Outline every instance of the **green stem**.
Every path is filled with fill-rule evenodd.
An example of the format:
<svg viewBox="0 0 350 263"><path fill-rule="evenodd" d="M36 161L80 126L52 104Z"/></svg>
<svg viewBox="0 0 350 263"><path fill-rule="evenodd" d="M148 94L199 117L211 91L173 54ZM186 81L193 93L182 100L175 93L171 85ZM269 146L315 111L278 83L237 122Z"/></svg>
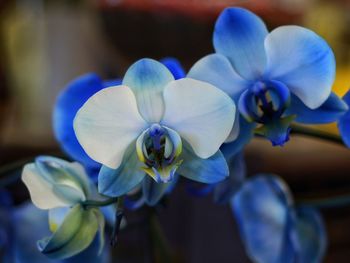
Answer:
<svg viewBox="0 0 350 263"><path fill-rule="evenodd" d="M111 246L116 247L120 229L120 227L121 223L124 216L124 197L122 196L118 198L116 206L115 218L115 222L112 231L111 241L110 242Z"/></svg>
<svg viewBox="0 0 350 263"><path fill-rule="evenodd" d="M94 206L98 207L107 206L115 203L119 203L119 200L123 198L114 197L116 198L111 198L104 200L101 201L97 200L87 200L81 204L86 207L87 206Z"/></svg>
<svg viewBox="0 0 350 263"><path fill-rule="evenodd" d="M163 231L157 216L156 214L151 214L149 220L150 220L149 224L150 224L151 237L153 248L152 247L155 258L154 259L155 262L168 262L170 263L175 261L173 256L172 255L170 247L166 238Z"/></svg>
<svg viewBox="0 0 350 263"><path fill-rule="evenodd" d="M333 208L346 206L350 205L350 195L341 195L343 196L339 196L328 198L323 198L311 200L299 200L297 203L301 205L314 206L312 207L321 208Z"/></svg>
<svg viewBox="0 0 350 263"><path fill-rule="evenodd" d="M293 134L302 135L310 137L312 137L340 144L343 146L344 146L344 144L340 136L330 133L316 129L298 125L294 124L291 124L291 133Z"/></svg>

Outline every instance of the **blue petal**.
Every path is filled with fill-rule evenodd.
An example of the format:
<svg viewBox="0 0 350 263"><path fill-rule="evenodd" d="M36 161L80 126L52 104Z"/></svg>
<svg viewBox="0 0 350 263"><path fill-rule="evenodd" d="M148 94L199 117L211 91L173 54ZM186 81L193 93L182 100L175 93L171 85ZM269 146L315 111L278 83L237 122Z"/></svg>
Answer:
<svg viewBox="0 0 350 263"><path fill-rule="evenodd" d="M189 179L203 183L209 183L207 184L216 183L226 178L229 174L229 169L223 154L219 151L210 157L206 159L201 159L196 155L188 144L189 143L184 142L182 156L181 154L180 159L183 159L183 162L178 169L177 172L181 175Z"/></svg>
<svg viewBox="0 0 350 263"><path fill-rule="evenodd" d="M215 49L217 53L222 54L228 57L236 71L244 78L252 80L262 75L266 65L266 56L264 46L264 40L268 33L267 29L263 21L253 13L245 9L239 8L227 8L222 12L217 21L215 27L213 39Z"/></svg>
<svg viewBox="0 0 350 263"><path fill-rule="evenodd" d="M295 246L297 262L304 263L321 263L324 256L327 244L327 237L325 227L322 218L320 214L316 209L309 207L301 206L296 209L297 219L294 226L296 233L296 237L294 245Z"/></svg>
<svg viewBox="0 0 350 263"><path fill-rule="evenodd" d="M284 263L289 261L281 261L281 259L286 259L286 254L290 255L290 238L287 229L287 224L290 220L289 211L289 207L291 204L291 198L288 190L282 181L278 177L267 175L260 175L248 180L236 194L231 201L231 206L236 217L240 232L242 238L248 255L252 258L254 262L267 263Z"/></svg>
<svg viewBox="0 0 350 263"><path fill-rule="evenodd" d="M135 143L132 143L125 153L122 164L116 169L111 169L106 166L102 166L98 178L98 188L100 193L109 196L116 197L125 194L130 191L135 187L142 181L145 176L145 172L141 168L145 165L139 161L137 156L135 147Z"/></svg>
<svg viewBox="0 0 350 263"><path fill-rule="evenodd" d="M246 174L246 166L244 158L243 152L240 152L230 160L227 160L229 165L230 173L229 177L224 180L216 185L214 189L214 201L221 204L225 204L229 202L229 201L238 190L241 186L245 178Z"/></svg>
<svg viewBox="0 0 350 263"><path fill-rule="evenodd" d="M143 195L145 201L149 206L153 206L157 204L163 196L167 193L167 189L173 184L176 183L176 180L173 180L167 183L158 183L153 179L150 176L146 176L143 181L142 187Z"/></svg>
<svg viewBox="0 0 350 263"><path fill-rule="evenodd" d="M253 138L254 134L254 129L256 125L255 123L250 123L245 120L242 116L239 116L239 122L240 128L239 135L235 141L228 143L224 143L220 148L221 152L223 153L225 157L228 161L239 152L240 152L247 143Z"/></svg>
<svg viewBox="0 0 350 263"><path fill-rule="evenodd" d="M136 98L139 112L145 120L151 123L160 121L163 115L164 111L163 91L167 83L174 80L174 78L170 71L161 63L152 59L141 59L131 65L125 74L123 81L123 84L131 88Z"/></svg>
<svg viewBox="0 0 350 263"><path fill-rule="evenodd" d="M297 26L282 26L272 31L266 38L265 45L268 61L267 69L264 77L268 79L278 80L285 84L308 108L315 109L321 106L329 97L334 80L335 74L335 60L333 52L326 42L319 36L310 30Z"/></svg>
<svg viewBox="0 0 350 263"><path fill-rule="evenodd" d="M212 54L204 57L194 64L188 73L187 77L207 82L213 85L227 93L236 103L240 95L243 91L251 85L251 83L242 78L234 69L231 64L229 60L224 56L220 54Z"/></svg>
<svg viewBox="0 0 350 263"><path fill-rule="evenodd" d="M175 79L185 78L186 74L182 66L179 61L176 58L168 57L160 60L160 62L168 68L173 75Z"/></svg>
<svg viewBox="0 0 350 263"><path fill-rule="evenodd" d="M347 111L340 119L338 123L338 128L341 136L346 146L350 148L350 111ZM350 89L345 95L343 98L343 100L348 104L346 105L350 106Z"/></svg>
<svg viewBox="0 0 350 263"><path fill-rule="evenodd" d="M334 93L331 93L328 99L318 109L312 110L306 106L302 101L295 96L292 96L290 108L287 110L287 114L296 115L295 121L302 123L309 124L323 124L327 123L336 122L340 117L344 115L349 108L347 104Z"/></svg>
<svg viewBox="0 0 350 263"><path fill-rule="evenodd" d="M105 87L105 85L97 75L93 74L88 74L80 77L69 83L65 89L59 95L55 104L53 114L53 125L55 136L63 150L73 159L83 164L87 168L92 170L100 168L100 164L91 159L85 152L77 140L76 136L73 129L73 121L77 112L91 96ZM112 82L115 84L121 81L119 80Z"/></svg>

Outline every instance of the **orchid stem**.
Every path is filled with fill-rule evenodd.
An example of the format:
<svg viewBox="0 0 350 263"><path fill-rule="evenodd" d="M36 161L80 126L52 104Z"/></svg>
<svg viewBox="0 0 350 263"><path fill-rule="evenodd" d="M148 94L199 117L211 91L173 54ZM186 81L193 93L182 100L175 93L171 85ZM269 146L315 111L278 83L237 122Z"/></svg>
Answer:
<svg viewBox="0 0 350 263"><path fill-rule="evenodd" d="M158 263L163 262L170 262L168 263L174 262L174 258L172 255L172 253L169 245L159 221L159 220L156 214L151 214L149 220L149 228L150 226L151 237L153 248L154 257L153 261Z"/></svg>
<svg viewBox="0 0 350 263"><path fill-rule="evenodd" d="M328 141L344 146L342 138L338 135L320 130L299 125L295 124L291 124L291 133L294 134L300 135L317 138L319 139ZM350 195L345 195L339 196L334 197L317 199L311 200L301 200L297 203L304 205L313 206L319 208L331 208L345 206L350 205Z"/></svg>
<svg viewBox="0 0 350 263"><path fill-rule="evenodd" d="M115 247L117 245L118 237L122 220L124 216L124 197L119 197L117 201L116 207L115 218L115 222L113 227L111 239L110 243L112 247Z"/></svg>
<svg viewBox="0 0 350 263"><path fill-rule="evenodd" d="M297 203L301 205L312 206L318 208L334 208L341 207L345 206L350 205L350 195L341 195L343 196L339 196L327 198L323 198L311 200L301 200L297 202Z"/></svg>
<svg viewBox="0 0 350 263"><path fill-rule="evenodd" d="M294 124L291 124L291 133L293 134L302 135L310 137L312 137L328 141L343 145L344 147L344 144L340 136L335 134L330 133L316 129L298 125Z"/></svg>
<svg viewBox="0 0 350 263"><path fill-rule="evenodd" d="M86 207L87 206L94 206L98 207L107 206L118 202L119 200L120 199L116 197L114 198L110 198L102 201L92 200L87 200L82 203L82 205Z"/></svg>

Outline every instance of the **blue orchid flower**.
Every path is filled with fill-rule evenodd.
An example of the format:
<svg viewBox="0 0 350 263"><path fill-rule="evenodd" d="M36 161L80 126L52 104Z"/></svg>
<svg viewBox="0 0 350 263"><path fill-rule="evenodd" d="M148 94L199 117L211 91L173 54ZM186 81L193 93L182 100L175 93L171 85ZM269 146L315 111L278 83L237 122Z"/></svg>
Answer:
<svg viewBox="0 0 350 263"><path fill-rule="evenodd" d="M99 209L95 207L86 207L83 205L86 200L97 198L97 190L95 186L89 179L83 167L77 163L70 163L57 158L45 156L41 156L36 158L35 162L25 165L22 172L22 180L28 188L32 201L38 208L45 210L49 210L49 224L52 235L38 241L38 247L41 253L52 259L63 259L71 257L85 250L94 240L98 232L100 233L100 251L102 251L104 244L104 237L103 239L105 221L103 215Z"/></svg>
<svg viewBox="0 0 350 263"><path fill-rule="evenodd" d="M253 137L253 131L266 137L275 145L282 145L289 140L290 124L293 120L305 123L322 123L336 121L347 109L346 104L339 99L331 90L335 74L335 60L332 50L322 38L308 29L298 26L281 26L269 33L263 21L250 11L240 8L227 8L221 14L216 23L213 38L214 47L216 52L201 59L189 70L188 77L208 82L225 91L238 105L236 121L227 142L234 141L231 146L232 151L238 152Z"/></svg>
<svg viewBox="0 0 350 263"><path fill-rule="evenodd" d="M69 83L65 89L58 95L53 111L53 126L54 134L63 151L74 160L84 165L84 166L91 178L96 178L101 167L101 164L90 158L85 152L79 143L74 132L73 125L73 121L75 116L78 111L90 97L102 89L114 86L120 85L122 80L121 79L107 80L103 81L100 77L93 73L89 73L81 76ZM179 79L185 77L185 73L180 63L175 59L170 57L160 60L172 73L175 79Z"/></svg>
<svg viewBox="0 0 350 263"><path fill-rule="evenodd" d="M178 173L193 180L205 183L214 183L220 181L228 176L228 168L225 160L219 149L231 131L235 115L235 106L232 100L223 92L210 84L197 80L186 78L175 80L172 74L163 64L151 59L142 59L133 64L127 71L124 77L122 85L102 90L90 97L77 114L74 121L74 129L79 142L90 157L103 165L100 171L98 179L99 192L105 195L114 197L124 195L146 179L145 183L157 188L152 195L153 202L175 181Z"/></svg>
<svg viewBox="0 0 350 263"><path fill-rule="evenodd" d="M317 210L311 207L305 206L296 206L293 202L290 191L285 183L279 177L271 175L258 175L246 181L241 188L231 200L231 206L237 221L242 239L248 255L254 262L263 263L286 263L290 262L311 263L316 263L321 262L325 253L327 241L324 224L321 216Z"/></svg>
<svg viewBox="0 0 350 263"><path fill-rule="evenodd" d="M53 114L53 125L55 137L66 154L80 163L83 164L90 177L96 180L101 166L101 164L95 161L88 156L78 141L74 132L73 125L73 121L75 116L78 111L90 97L102 89L115 86L121 84L121 79L103 81L94 73L84 75L69 83L65 89L59 95L55 104ZM153 182L146 179L140 189L143 189L144 196L136 202L126 202L126 206L133 209L140 207L147 201L148 204L155 204L160 197L165 193L168 193L174 187L169 187L166 189L155 187ZM176 80L185 77L185 73L181 65L177 59L169 57L159 61L164 64L170 71ZM173 180L172 185L176 184L176 180Z"/></svg>

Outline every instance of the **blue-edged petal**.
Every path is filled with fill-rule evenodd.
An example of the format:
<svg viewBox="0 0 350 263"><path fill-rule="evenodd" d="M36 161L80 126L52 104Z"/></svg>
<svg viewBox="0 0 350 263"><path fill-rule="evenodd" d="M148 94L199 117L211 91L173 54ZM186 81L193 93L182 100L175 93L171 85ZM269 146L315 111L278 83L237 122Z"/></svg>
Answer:
<svg viewBox="0 0 350 263"><path fill-rule="evenodd" d="M83 192L85 196L90 195L92 189L92 184L87 175L85 171L83 166L79 163L75 162L69 162L62 159L50 156L39 156L35 158L35 165L39 173L45 178L49 181L54 184L66 184L77 189Z"/></svg>
<svg viewBox="0 0 350 263"><path fill-rule="evenodd" d="M246 174L246 166L243 154L243 152L239 152L238 154L229 160L227 162L229 166L230 174L226 179L220 182L215 186L213 194L215 203L225 204L228 203L233 196L238 190L241 186L245 178Z"/></svg>
<svg viewBox="0 0 350 263"><path fill-rule="evenodd" d="M93 159L112 169L118 168L122 161L124 153L129 146L148 125L140 115L138 111L135 97L131 89L126 86L117 86L101 90L88 99L88 100L78 112L74 120L74 128L78 141L89 156Z"/></svg>
<svg viewBox="0 0 350 263"><path fill-rule="evenodd" d="M237 102L240 94L244 90L250 86L250 82L244 79L235 71L230 62L224 55L218 54L211 54L202 58L194 64L187 75L187 77L207 82L213 85L227 93L231 98Z"/></svg>
<svg viewBox="0 0 350 263"><path fill-rule="evenodd" d="M265 78L282 81L309 109L315 109L321 106L327 99L331 93L331 89L335 76L335 60L333 52L327 43L319 36L310 30L297 26L283 26L274 30L266 37L265 44L268 64Z"/></svg>
<svg viewBox="0 0 350 263"><path fill-rule="evenodd" d="M118 169L111 169L106 166L102 166L99 174L98 181L98 189L100 193L105 195L114 197L123 195L130 191L134 188L144 179L145 173L142 169L145 165L141 162L140 162L136 153L136 148L134 142L126 152L122 163Z"/></svg>
<svg viewBox="0 0 350 263"><path fill-rule="evenodd" d="M296 261L302 263L320 263L324 257L327 245L327 236L324 223L322 218L319 212L315 209L311 207L301 206L296 208L296 212L297 218L294 224L295 235L294 244L295 249L296 253Z"/></svg>
<svg viewBox="0 0 350 263"><path fill-rule="evenodd" d="M241 188L235 195L231 201L231 205L239 227L240 233L242 238L248 255L254 262L267 263L273 263L287 262L280 259L286 259L285 255L290 253L290 237L286 227L290 219L289 212L289 207L291 203L290 193L284 183L277 177L265 175L260 175L246 181Z"/></svg>
<svg viewBox="0 0 350 263"><path fill-rule="evenodd" d="M82 148L77 139L73 129L73 121L76 114L83 105L91 96L105 87L105 86L101 79L96 74L86 74L70 82L66 87L59 95L54 106L53 115L53 126L55 137L64 151L72 158L83 164L87 167L100 167L100 165L89 157ZM120 81L114 81L114 83L118 83L122 82Z"/></svg>
<svg viewBox="0 0 350 263"><path fill-rule="evenodd" d="M137 105L139 112L144 119L150 123L159 122L163 116L164 110L163 91L165 87L169 82L174 80L172 73L161 63L152 59L141 59L129 67L123 79L123 85L130 87L136 97Z"/></svg>
<svg viewBox="0 0 350 263"><path fill-rule="evenodd" d="M339 118L344 115L349 108L345 101L340 98L334 93L332 92L328 99L318 108L312 110L304 105L301 100L296 97L292 95L291 104L287 112L288 115L296 115L295 121L300 123L311 124L322 124L334 122L338 121Z"/></svg>
<svg viewBox="0 0 350 263"><path fill-rule="evenodd" d="M216 23L214 31L213 40L214 47L217 53L221 54L228 57L236 71L244 78L253 80L260 76L264 71L266 64L266 56L264 48L264 40L268 33L267 29L263 21L253 13L243 8L226 8L220 15Z"/></svg>
<svg viewBox="0 0 350 263"><path fill-rule="evenodd" d="M186 75L186 74L180 62L180 61L175 58L171 57L167 57L162 59L161 58L160 62L167 67L174 77L176 79L184 78Z"/></svg>
<svg viewBox="0 0 350 263"><path fill-rule="evenodd" d="M153 206L157 204L161 199L168 191L168 188L174 187L172 186L175 185L177 181L175 177L170 182L166 183L158 183L153 179L149 176L146 176L143 181L142 185L143 197L145 201L149 206Z"/></svg>
<svg viewBox="0 0 350 263"><path fill-rule="evenodd" d="M81 201L85 201L90 192L90 191L86 175L83 167L77 163L70 163L54 157L41 156L37 158L35 163L31 163L24 166L22 173L22 180L28 188L33 203L38 207L42 209L48 209L56 207L61 207L73 205Z"/></svg>
<svg viewBox="0 0 350 263"><path fill-rule="evenodd" d="M241 116L239 116L239 128L239 134L238 136L233 142L225 143L220 147L221 152L223 153L227 161L228 160L229 160L239 152L242 150L245 145L249 143L249 141L253 138L254 134L254 129L256 125L257 124L248 122Z"/></svg>
<svg viewBox="0 0 350 263"><path fill-rule="evenodd" d="M338 123L338 128L341 136L346 146L350 148L350 111L347 111L340 119ZM350 90L344 95L343 100L343 102L344 100L349 107L350 105Z"/></svg>
<svg viewBox="0 0 350 263"><path fill-rule="evenodd" d="M217 152L209 158L205 159L199 158L193 151L188 143L183 143L183 150L180 159L183 159L183 162L178 169L177 173L187 178L198 182L205 183L209 184L216 183L225 179L229 174L229 169L226 161L223 155L220 151Z"/></svg>
<svg viewBox="0 0 350 263"><path fill-rule="evenodd" d="M221 145L228 137L232 129L235 117L235 104L229 96L214 86L208 83L188 78L184 78L172 82L168 84L164 91L165 111L162 124L174 130L191 145L195 153L202 158L207 158L216 153Z"/></svg>

